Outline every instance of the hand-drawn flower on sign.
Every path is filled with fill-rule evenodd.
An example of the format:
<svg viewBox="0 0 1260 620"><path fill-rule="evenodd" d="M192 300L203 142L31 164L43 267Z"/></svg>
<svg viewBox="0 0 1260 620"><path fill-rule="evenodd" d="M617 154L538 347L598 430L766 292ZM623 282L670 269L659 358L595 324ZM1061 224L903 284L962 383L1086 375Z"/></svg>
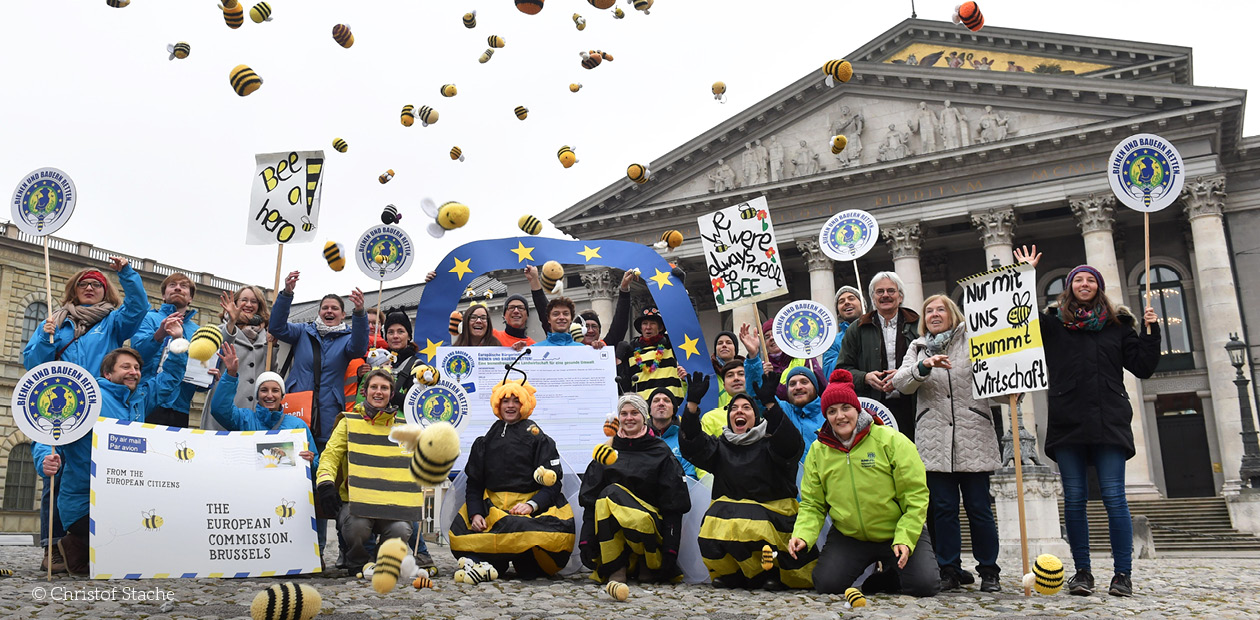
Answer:
<svg viewBox="0 0 1260 620"><path fill-rule="evenodd" d="M756 217L762 224L763 231L768 230L770 224L767 222L768 214L766 210L758 210Z"/></svg>
<svg viewBox="0 0 1260 620"><path fill-rule="evenodd" d="M722 278L714 278L711 282L713 287L713 291L716 295L716 299L719 304L725 303L724 296L721 291L726 285Z"/></svg>
<svg viewBox="0 0 1260 620"><path fill-rule="evenodd" d="M777 260L775 256L776 254L776 248L772 247L767 249L765 253L766 255L772 262L777 264Z"/></svg>

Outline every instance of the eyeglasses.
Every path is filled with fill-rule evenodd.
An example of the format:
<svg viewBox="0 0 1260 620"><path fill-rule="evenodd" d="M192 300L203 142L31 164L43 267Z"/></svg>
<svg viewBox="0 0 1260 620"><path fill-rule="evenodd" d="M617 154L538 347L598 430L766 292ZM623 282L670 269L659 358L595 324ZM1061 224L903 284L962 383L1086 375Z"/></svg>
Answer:
<svg viewBox="0 0 1260 620"><path fill-rule="evenodd" d="M521 305L512 305L507 307L505 311L508 312L514 311L525 312L527 311L525 306Z"/></svg>
<svg viewBox="0 0 1260 620"><path fill-rule="evenodd" d="M895 288L891 288L889 289L876 289L874 292L876 296L885 295L895 295L899 293L899 290Z"/></svg>
<svg viewBox="0 0 1260 620"><path fill-rule="evenodd" d="M100 282L96 280L80 280L77 284L77 288L82 289L87 289L92 288L103 289L104 285Z"/></svg>
<svg viewBox="0 0 1260 620"><path fill-rule="evenodd" d="M488 321L488 317L480 316L470 316L469 321L471 323L485 323Z"/></svg>

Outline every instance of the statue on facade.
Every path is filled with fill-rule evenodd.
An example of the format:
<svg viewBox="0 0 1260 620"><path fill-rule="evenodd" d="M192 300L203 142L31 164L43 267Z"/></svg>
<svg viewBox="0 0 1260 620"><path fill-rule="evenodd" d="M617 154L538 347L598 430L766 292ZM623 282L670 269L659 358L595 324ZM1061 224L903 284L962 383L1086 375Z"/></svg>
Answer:
<svg viewBox="0 0 1260 620"><path fill-rule="evenodd" d="M768 158L769 167L770 181L775 182L779 181L785 178L784 172L785 154L784 148L777 142L777 136L770 137L770 146L768 150Z"/></svg>
<svg viewBox="0 0 1260 620"><path fill-rule="evenodd" d="M898 131L894 124L890 124L888 134L884 141L880 146L877 161L886 162L900 159L910 155L909 146L910 131Z"/></svg>
<svg viewBox="0 0 1260 620"><path fill-rule="evenodd" d="M918 110L909 124L910 129L919 134L922 146L922 154L932 153L937 150L937 136L939 120L933 111L928 110L926 102L920 102Z"/></svg>
<svg viewBox="0 0 1260 620"><path fill-rule="evenodd" d="M967 118L960 109L952 107L950 100L945 100L943 109L940 115L940 121L943 149L951 149L970 146L970 132Z"/></svg>
<svg viewBox="0 0 1260 620"><path fill-rule="evenodd" d="M861 134L864 128L864 116L859 112L851 113L849 106L842 106L840 118L831 126L831 135L845 135L847 142L845 149L835 156L841 168L860 164L860 158L863 147L861 138Z"/></svg>
<svg viewBox="0 0 1260 620"><path fill-rule="evenodd" d="M752 147L751 143L745 143L745 150L742 154L741 159L741 164L743 176L743 181L742 186L747 187L757 183L757 166L755 158L755 153Z"/></svg>
<svg viewBox="0 0 1260 620"><path fill-rule="evenodd" d="M992 106L986 105L984 109L984 113L979 117L979 143L989 143L1004 140L1009 134L1009 118L994 112Z"/></svg>
<svg viewBox="0 0 1260 620"><path fill-rule="evenodd" d="M757 171L756 183L765 183L769 181L768 167L769 157L768 150L762 144L760 139L753 140L753 150Z"/></svg>
<svg viewBox="0 0 1260 620"><path fill-rule="evenodd" d="M793 177L798 177L816 174L819 172L819 160L818 155L809 148L805 139L799 142L800 147L793 153L792 162L794 166Z"/></svg>
<svg viewBox="0 0 1260 620"><path fill-rule="evenodd" d="M736 175L733 169L725 163L724 159L718 159L716 168L708 174L708 178L713 185L710 191L714 193L720 193L735 188Z"/></svg>

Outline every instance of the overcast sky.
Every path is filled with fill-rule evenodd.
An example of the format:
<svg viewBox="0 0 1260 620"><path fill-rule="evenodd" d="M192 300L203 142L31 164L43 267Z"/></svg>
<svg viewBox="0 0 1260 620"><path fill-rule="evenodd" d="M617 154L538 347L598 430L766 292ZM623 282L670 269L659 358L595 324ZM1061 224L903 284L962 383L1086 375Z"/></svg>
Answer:
<svg viewBox="0 0 1260 620"><path fill-rule="evenodd" d="M327 153L320 242L286 247L284 270L301 269L298 299L376 286L350 264L339 274L328 269L320 253L326 237L350 246L390 202L405 214L402 223L420 246L412 271L389 285L416 283L448 251L475 239L514 236L520 214L546 219L625 175L628 163L651 161L833 59L844 56L910 15L910 2L813 0L658 0L648 16L623 3L622 21L582 0L548 0L540 15L524 16L507 0L273 0L273 22L227 29L215 0L133 0L128 8L112 9L102 0L7 1L0 47L3 119L0 123L0 183L7 195L26 172L43 166L60 167L74 178L80 195L75 215L57 235L236 280L271 286L275 248L243 245L255 153L322 148ZM1240 55L1260 16L1255 2L1037 2L988 0L981 3L987 25L1192 46L1196 84L1253 90L1260 84L1260 73ZM473 210L469 226L433 241L423 231L422 196L464 202ZM260 91L241 99L229 88L228 71L243 62L265 79ZM432 105L442 114L437 125L403 128L398 119L403 104ZM918 0L919 18L948 20L956 0ZM593 70L581 69L578 51L602 48L616 57ZM330 38L333 24L350 24L356 44L344 50ZM491 33L508 42L486 65L477 62ZM181 40L192 44L191 57L169 62L166 46ZM555 159L558 147L573 145L580 162L567 170ZM728 104L717 104L708 90L716 79L728 83ZM460 94L447 100L437 93L444 83L456 83ZM476 8L478 26L465 30L460 16ZM453 144L463 148L467 162L453 162L447 154ZM1251 103L1244 134L1259 132ZM335 136L350 143L346 155L331 150ZM385 186L376 177L391 167L397 176ZM574 28L574 11L587 18L585 32ZM523 123L512 114L518 104L531 110ZM585 85L578 94L568 92L571 81ZM543 235L562 236L547 223Z"/></svg>

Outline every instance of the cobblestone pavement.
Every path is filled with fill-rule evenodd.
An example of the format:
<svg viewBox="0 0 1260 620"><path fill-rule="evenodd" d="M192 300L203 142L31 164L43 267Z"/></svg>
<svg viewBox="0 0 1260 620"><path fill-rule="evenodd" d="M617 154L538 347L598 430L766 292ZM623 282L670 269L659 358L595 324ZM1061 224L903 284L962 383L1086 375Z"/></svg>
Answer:
<svg viewBox="0 0 1260 620"><path fill-rule="evenodd" d="M423 620L567 620L641 618L681 620L762 620L781 619L804 620L854 617L878 619L929 618L1254 618L1260 615L1260 559L1179 558L1135 561L1135 597L1124 599L1104 594L1078 598L1066 595L1023 597L1014 570L1003 575L1003 592L991 596L974 589L920 600L905 596L874 595L865 609L846 609L843 598L809 591L755 592L720 590L707 585L632 585L628 602L615 602L585 576L527 582L500 580L475 586L456 584L451 577L455 566L447 548L430 544L442 572L433 589L399 588L387 596L376 595L367 582L348 577L343 570L297 579L316 588L323 598L323 610L316 620L378 620L392 618ZM14 569L13 577L0 578L0 618L21 618L163 620L248 618L253 595L278 580L266 579L95 581L57 576L50 584L37 570L40 552L32 547L0 546L0 567ZM1111 575L1099 561L1095 575L1104 591Z"/></svg>

